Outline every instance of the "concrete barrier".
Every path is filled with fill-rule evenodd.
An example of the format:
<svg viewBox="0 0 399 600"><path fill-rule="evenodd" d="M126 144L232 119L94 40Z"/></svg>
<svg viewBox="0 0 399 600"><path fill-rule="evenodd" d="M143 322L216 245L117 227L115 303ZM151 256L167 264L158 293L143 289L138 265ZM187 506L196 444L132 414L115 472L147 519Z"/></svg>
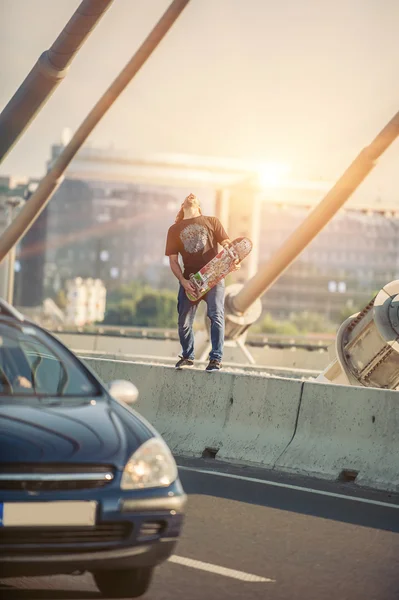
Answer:
<svg viewBox="0 0 399 600"><path fill-rule="evenodd" d="M201 371L176 371L171 367L87 358L87 363L107 382L116 379L130 379L137 385L140 394L136 409L155 426L165 438L174 453L201 456L206 447L218 449L217 458L260 463L271 468L290 442L294 432L301 392L302 382L296 380L229 373L207 374Z"/></svg>
<svg viewBox="0 0 399 600"><path fill-rule="evenodd" d="M217 457L228 459L236 459L241 461L258 463L272 468L281 454L291 442L294 433L303 384L297 380L267 377L259 377L248 375L238 375L233 378L229 402L221 437L220 450Z"/></svg>
<svg viewBox="0 0 399 600"><path fill-rule="evenodd" d="M274 376L281 378L308 380L315 380L319 375L319 371L300 369L287 369L280 367L274 367L236 363L230 363L223 360L223 372L233 372L236 374L242 374L246 372L252 375L257 375L255 374ZM146 364L156 364L164 366L174 366L176 362L176 357L170 357L146 355L125 354L109 353L101 351L80 350L76 350L75 353L83 359L103 359ZM202 362L198 361L193 369L204 370L208 362L207 360Z"/></svg>
<svg viewBox="0 0 399 600"><path fill-rule="evenodd" d="M356 484L391 490L399 490L399 392L369 388L339 386L319 383L304 383L297 428L293 440L276 464L276 468L335 479L344 471L357 471Z"/></svg>
<svg viewBox="0 0 399 600"><path fill-rule="evenodd" d="M81 350L96 351L97 335L82 335L78 336L75 334L52 332L63 344L75 350Z"/></svg>
<svg viewBox="0 0 399 600"><path fill-rule="evenodd" d="M114 379L130 379L138 386L140 394L136 409L160 431L175 454L201 456L205 448L217 449L217 458L252 463L280 470L322 477L335 480L345 471L357 471L356 484L399 492L399 392L367 388L349 387L249 374L226 373L208 374L198 370L176 371L172 367L108 359L88 358L87 362L106 383Z"/></svg>

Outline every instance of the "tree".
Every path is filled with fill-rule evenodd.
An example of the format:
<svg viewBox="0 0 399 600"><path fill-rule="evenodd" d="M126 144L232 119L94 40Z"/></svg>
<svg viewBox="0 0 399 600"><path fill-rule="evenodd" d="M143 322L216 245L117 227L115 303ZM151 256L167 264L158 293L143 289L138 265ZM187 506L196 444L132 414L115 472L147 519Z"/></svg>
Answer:
<svg viewBox="0 0 399 600"><path fill-rule="evenodd" d="M334 332L335 328L333 324L328 321L324 316L318 313L307 312L295 313L291 315L291 321L296 327L299 332L304 334L307 333L313 333L317 334L322 333L327 333Z"/></svg>
<svg viewBox="0 0 399 600"><path fill-rule="evenodd" d="M115 325L134 326L135 322L135 304L131 301L125 300L116 305L111 308L107 309L103 323L110 325Z"/></svg>
<svg viewBox="0 0 399 600"><path fill-rule="evenodd" d="M138 282L132 282L132 283L119 286L115 289L111 290L107 296L107 306L112 307L116 307L120 305L124 301L133 301L134 303L138 300L148 291L154 291L150 287L142 284Z"/></svg>
<svg viewBox="0 0 399 600"><path fill-rule="evenodd" d="M174 293L167 291L162 291L160 292L150 292L143 295L136 305L136 311L135 320L137 325L151 327L173 327L176 323L176 298Z"/></svg>
<svg viewBox="0 0 399 600"><path fill-rule="evenodd" d="M289 321L284 321L274 320L268 312L254 329L256 332L273 334L290 335L296 335L298 331L295 325Z"/></svg>
<svg viewBox="0 0 399 600"><path fill-rule="evenodd" d="M328 321L321 315L317 313L302 312L292 314L289 320L275 320L268 312L263 318L254 328L254 332L285 335L290 335L294 336L300 334L313 333L317 334L331 332L335 330L334 325Z"/></svg>
<svg viewBox="0 0 399 600"><path fill-rule="evenodd" d="M176 294L168 290L163 290L157 291L146 285L144 286L136 282L128 285L121 286L110 293L107 299L107 309L104 321L105 324L132 326L169 328L176 326Z"/></svg>

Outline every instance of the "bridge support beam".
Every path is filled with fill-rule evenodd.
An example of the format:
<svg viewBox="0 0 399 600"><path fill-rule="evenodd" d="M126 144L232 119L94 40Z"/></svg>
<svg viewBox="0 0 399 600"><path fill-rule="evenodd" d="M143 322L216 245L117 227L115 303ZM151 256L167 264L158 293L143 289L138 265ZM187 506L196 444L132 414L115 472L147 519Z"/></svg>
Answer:
<svg viewBox="0 0 399 600"><path fill-rule="evenodd" d="M369 387L374 387L394 390L399 388L399 280L387 284L369 304L359 313L346 320L341 326L337 333L335 345L335 358L318 378L320 382Z"/></svg>

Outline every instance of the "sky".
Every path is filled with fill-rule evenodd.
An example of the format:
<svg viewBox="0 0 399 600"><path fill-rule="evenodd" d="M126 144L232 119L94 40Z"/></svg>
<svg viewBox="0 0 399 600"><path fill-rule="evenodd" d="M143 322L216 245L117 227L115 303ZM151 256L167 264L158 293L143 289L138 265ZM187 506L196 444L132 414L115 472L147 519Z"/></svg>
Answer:
<svg viewBox="0 0 399 600"><path fill-rule="evenodd" d="M185 153L209 156L232 157L285 163L298 178L320 178L330 180L338 176L399 109L399 0L196 0L192 0L149 60L90 136L90 145L102 147L112 147L134 155L153 153ZM75 58L66 78L0 167L0 174L39 176L43 173L51 144L60 140L62 130L68 126L73 132L135 51L169 4L169 0L116 0ZM79 0L0 0L0 110L5 106L41 53L51 45L79 4ZM381 160L366 185L380 195L395 196L399 180L399 144L398 140Z"/></svg>

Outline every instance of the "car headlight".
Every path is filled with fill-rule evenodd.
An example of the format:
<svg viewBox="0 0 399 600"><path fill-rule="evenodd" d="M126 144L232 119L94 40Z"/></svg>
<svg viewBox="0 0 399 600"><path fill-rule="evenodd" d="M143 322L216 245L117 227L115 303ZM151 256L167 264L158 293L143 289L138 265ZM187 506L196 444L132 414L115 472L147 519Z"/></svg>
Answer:
<svg viewBox="0 0 399 600"><path fill-rule="evenodd" d="M142 444L129 460L126 465L122 476L121 489L126 490L161 487L166 487L170 485L177 479L178 473L175 461L167 445L159 438L154 437Z"/></svg>

